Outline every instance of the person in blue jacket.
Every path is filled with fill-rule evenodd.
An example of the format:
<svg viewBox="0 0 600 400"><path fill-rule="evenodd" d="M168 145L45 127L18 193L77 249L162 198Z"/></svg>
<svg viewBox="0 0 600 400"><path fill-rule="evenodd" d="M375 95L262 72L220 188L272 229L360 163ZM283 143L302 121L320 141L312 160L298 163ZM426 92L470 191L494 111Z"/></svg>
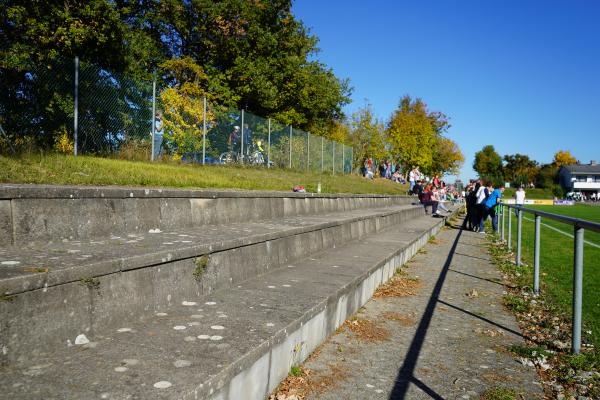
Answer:
<svg viewBox="0 0 600 400"><path fill-rule="evenodd" d="M494 232L498 232L498 223L496 211L496 205L498 204L504 190L504 186L501 185L499 188L493 189L491 183L487 190L491 193L484 202L484 207L485 209L483 217L481 218L479 231L482 232L484 231L484 223L488 215L491 216L492 222L492 227Z"/></svg>

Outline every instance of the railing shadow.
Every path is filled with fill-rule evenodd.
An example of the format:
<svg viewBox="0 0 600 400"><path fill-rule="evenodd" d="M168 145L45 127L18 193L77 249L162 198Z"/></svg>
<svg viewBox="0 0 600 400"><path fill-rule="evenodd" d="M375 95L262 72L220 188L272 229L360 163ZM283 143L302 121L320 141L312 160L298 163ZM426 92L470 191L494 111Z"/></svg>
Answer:
<svg viewBox="0 0 600 400"><path fill-rule="evenodd" d="M481 280L496 284L502 286L504 286L504 284L505 283L494 280L486 278L481 277L467 273L453 269L450 269L450 271L455 273L467 276L472 278Z"/></svg>
<svg viewBox="0 0 600 400"><path fill-rule="evenodd" d="M435 285L420 322L418 326L403 363L397 375L394 387L389 398L391 400L397 400L404 399L411 383L416 385L434 399L444 399L438 394L422 382L415 378L414 373L417 363L425 338L433 317L436 305L439 300L440 294L451 264L459 241L462 235L465 225L464 221L462 226L456 237Z"/></svg>

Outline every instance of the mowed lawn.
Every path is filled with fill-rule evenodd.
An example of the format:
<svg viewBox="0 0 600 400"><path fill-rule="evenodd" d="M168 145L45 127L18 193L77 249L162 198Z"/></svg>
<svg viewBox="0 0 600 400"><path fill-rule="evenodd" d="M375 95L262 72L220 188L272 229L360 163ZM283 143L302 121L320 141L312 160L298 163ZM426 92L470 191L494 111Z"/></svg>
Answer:
<svg viewBox="0 0 600 400"><path fill-rule="evenodd" d="M574 243L572 226L548 219L542 217L541 236L540 244L541 250L540 266L542 290L549 294L559 307L564 311L570 314L572 305L572 288ZM585 332L590 330L592 334L584 332L583 335L591 339L597 347L600 346L600 233L586 231L583 238L588 242L584 246L583 316ZM572 206L526 206L542 211L559 214L600 223L600 206L580 205ZM534 218L532 214L524 213L522 224L523 231L522 254L524 262L533 267L534 228ZM512 233L513 251L516 251L516 235L517 221L513 211L512 216ZM509 222L505 219L506 228Z"/></svg>
<svg viewBox="0 0 600 400"><path fill-rule="evenodd" d="M0 183L54 184L59 185L110 185L182 188L208 188L223 189L291 191L294 186L300 185L305 187L307 192L316 192L320 183L322 193L353 193L406 195L408 186L395 183L387 179L366 179L356 174L322 173L274 168L256 167L237 165L211 165L185 164L173 162L161 163L142 162L87 156L71 156L55 154L41 155L37 154L14 157L0 156Z"/></svg>

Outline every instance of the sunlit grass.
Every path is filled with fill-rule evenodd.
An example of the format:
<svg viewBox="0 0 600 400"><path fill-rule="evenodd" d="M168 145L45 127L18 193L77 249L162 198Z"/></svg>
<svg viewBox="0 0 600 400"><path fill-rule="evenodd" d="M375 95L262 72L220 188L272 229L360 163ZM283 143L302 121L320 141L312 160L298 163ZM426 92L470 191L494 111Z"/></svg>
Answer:
<svg viewBox="0 0 600 400"><path fill-rule="evenodd" d="M346 175L326 173L321 174L299 171L259 167L249 167L237 165L209 165L205 166L188 164L137 162L86 156L77 157L54 154L48 155L29 155L17 157L8 157L0 156L0 183L11 183L81 185L109 185L184 188L211 188L226 189L291 191L294 186L301 185L309 192L316 192L319 182L323 193L365 193L406 195L407 186L382 179L368 180L356 175Z"/></svg>
<svg viewBox="0 0 600 400"><path fill-rule="evenodd" d="M546 291L561 309L570 314L572 305L572 287L574 242L572 238L542 225L541 229L540 252L540 263L542 290ZM600 249L585 243L584 248L583 314L586 330L591 330L591 334L586 334L598 347L600 343ZM596 222L600 222L600 207L584 205L574 206L541 206L529 207L543 211L585 219ZM524 218L522 222L522 259L531 266L533 265L534 228L533 214L524 213ZM566 233L573 234L573 226L542 218L542 224L546 224L561 230ZM517 228L517 221L513 211L512 216L512 241L513 251L516 251ZM600 235L593 232L585 232L585 239L593 243L600 244ZM505 219L506 227L509 222Z"/></svg>

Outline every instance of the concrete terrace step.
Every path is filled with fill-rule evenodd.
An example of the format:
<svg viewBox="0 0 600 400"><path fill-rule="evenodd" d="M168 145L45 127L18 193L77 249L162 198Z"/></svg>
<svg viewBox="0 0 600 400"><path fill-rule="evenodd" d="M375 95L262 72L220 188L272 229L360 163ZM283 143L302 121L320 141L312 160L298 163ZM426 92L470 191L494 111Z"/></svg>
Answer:
<svg viewBox="0 0 600 400"><path fill-rule="evenodd" d="M414 199L402 196L298 193L219 190L192 190L110 187L90 187L35 185L6 185L0 185L0 242L18 245L35 241L42 242L68 240L104 239L115 235L146 234L150 229L171 230L185 229L199 226L258 221L370 208L379 208L394 205L410 204Z"/></svg>
<svg viewBox="0 0 600 400"><path fill-rule="evenodd" d="M36 241L0 248L0 292L3 296L0 302L0 313L3 317L0 326L0 365L11 365L72 343L79 334L94 334L111 329L126 321L142 319L148 310L159 311L183 299L197 299L218 289L231 286L316 252L326 250L376 233L383 229L423 215L423 208L409 205L390 205L384 208L363 208L301 216L254 222L211 224L157 233L136 233L104 239L68 240L52 243ZM362 207L371 204L371 199L364 204L354 204ZM327 208L342 209L339 204Z"/></svg>
<svg viewBox="0 0 600 400"><path fill-rule="evenodd" d="M445 220L420 216L364 236L296 260L273 270L203 296L183 296L176 293L169 307L157 308L150 304L144 318L124 320L113 329L86 333L90 343L57 348L47 353L23 354L16 364L1 368L0 398L13 399L160 399L164 398L201 399L263 399L287 374L291 366L305 359L322 341L370 298L378 285L386 280L440 229Z"/></svg>

